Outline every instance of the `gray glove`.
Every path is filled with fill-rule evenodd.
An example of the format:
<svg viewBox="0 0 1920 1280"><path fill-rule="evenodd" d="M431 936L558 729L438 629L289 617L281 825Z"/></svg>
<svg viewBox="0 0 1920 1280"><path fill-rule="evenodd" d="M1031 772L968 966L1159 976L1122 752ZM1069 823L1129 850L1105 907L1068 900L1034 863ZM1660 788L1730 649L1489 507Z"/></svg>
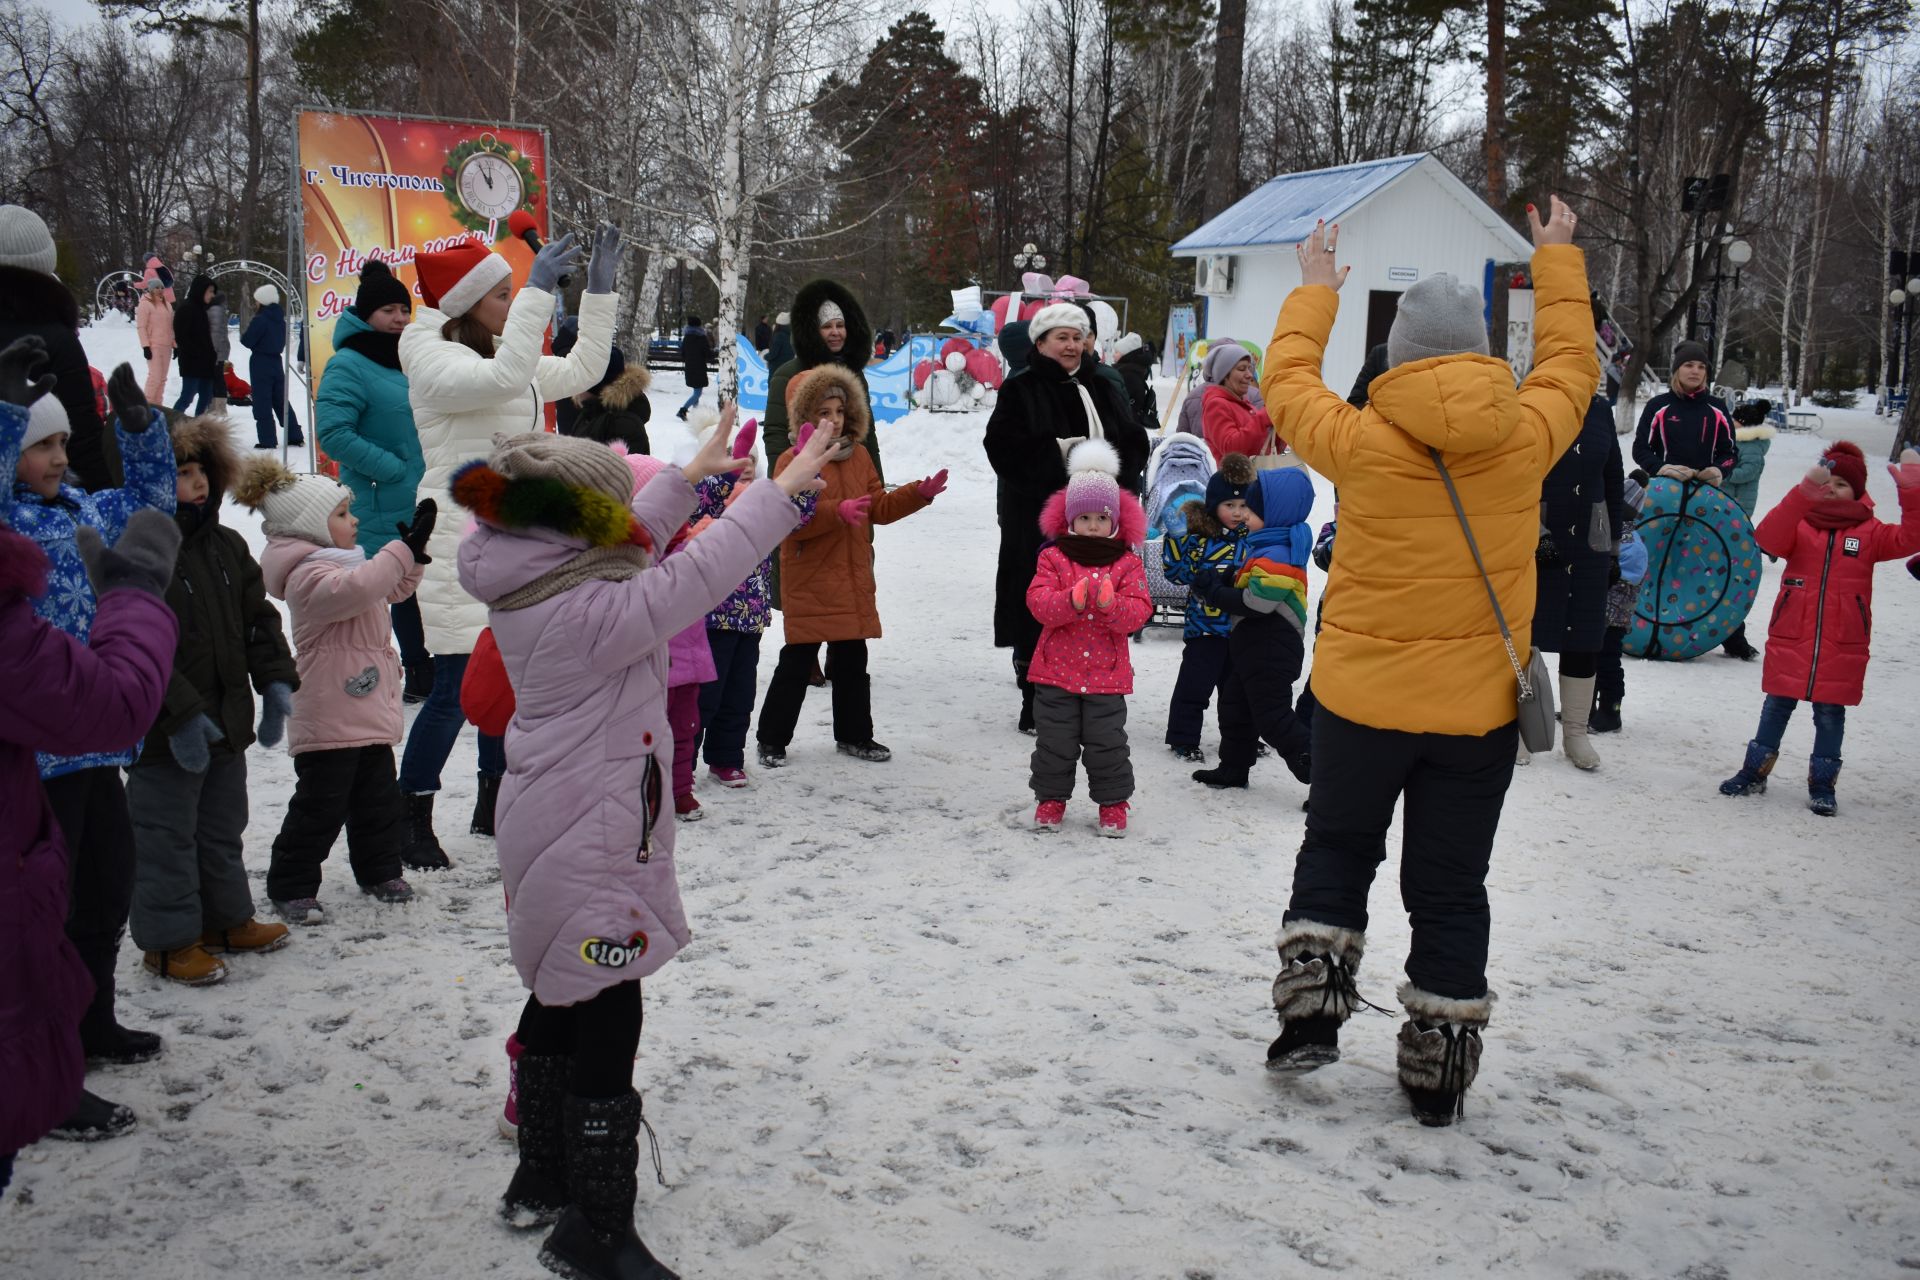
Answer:
<svg viewBox="0 0 1920 1280"><path fill-rule="evenodd" d="M526 282L529 287L553 293L561 277L577 265L580 255L573 233L569 232L543 246L535 256Z"/></svg>
<svg viewBox="0 0 1920 1280"><path fill-rule="evenodd" d="M27 336L15 340L0 351L0 400L25 407L54 389L56 384L44 338L37 336Z"/></svg>
<svg viewBox="0 0 1920 1280"><path fill-rule="evenodd" d="M169 746L175 761L182 768L194 774L204 773L210 764L210 746L225 739L224 734L210 718L202 712L168 737Z"/></svg>
<svg viewBox="0 0 1920 1280"><path fill-rule="evenodd" d="M612 293L620 260L620 228L615 224L601 223L593 235L591 256L587 268L585 294L605 294Z"/></svg>
<svg viewBox="0 0 1920 1280"><path fill-rule="evenodd" d="M292 689L286 682L275 681L268 684L262 695L262 709L256 736L260 744L267 747L277 746L282 739L287 719L290 714Z"/></svg>
<svg viewBox="0 0 1920 1280"><path fill-rule="evenodd" d="M134 512L127 521L122 534L111 549L106 548L97 529L80 525L76 530L76 545L96 597L118 587L132 587L163 598L173 575L181 535L174 521L159 511L148 508Z"/></svg>

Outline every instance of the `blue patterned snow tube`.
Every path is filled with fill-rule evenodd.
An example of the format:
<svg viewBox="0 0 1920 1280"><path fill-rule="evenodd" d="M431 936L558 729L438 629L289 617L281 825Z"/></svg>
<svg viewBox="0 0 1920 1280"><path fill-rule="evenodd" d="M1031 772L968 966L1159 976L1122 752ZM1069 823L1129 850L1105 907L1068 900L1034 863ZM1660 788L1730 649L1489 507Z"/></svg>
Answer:
<svg viewBox="0 0 1920 1280"><path fill-rule="evenodd" d="M1631 656L1683 661L1716 648L1743 623L1756 598L1762 560L1747 514L1731 496L1708 484L1655 477L1648 489L1637 529L1649 552L1648 573L1641 586L1623 648Z"/></svg>

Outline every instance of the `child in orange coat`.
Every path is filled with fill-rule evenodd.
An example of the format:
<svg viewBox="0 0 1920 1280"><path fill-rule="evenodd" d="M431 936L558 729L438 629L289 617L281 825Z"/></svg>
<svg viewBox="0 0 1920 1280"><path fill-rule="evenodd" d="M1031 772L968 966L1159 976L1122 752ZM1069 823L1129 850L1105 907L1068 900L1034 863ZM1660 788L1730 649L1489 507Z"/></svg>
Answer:
<svg viewBox="0 0 1920 1280"><path fill-rule="evenodd" d="M811 516L781 545L780 560L784 643L760 712L756 733L759 761L766 768L783 767L807 689L812 663L822 641L826 643L833 703L834 735L839 752L870 763L890 760L890 750L874 740L866 641L880 637L870 526L889 524L924 509L947 485L947 471L889 491L882 483L864 443L871 421L865 391L858 379L839 365L822 365L793 378L786 391L789 420L838 434L839 445L820 474L826 488L816 495ZM776 461L772 473L778 477L811 434L804 425L795 445Z"/></svg>

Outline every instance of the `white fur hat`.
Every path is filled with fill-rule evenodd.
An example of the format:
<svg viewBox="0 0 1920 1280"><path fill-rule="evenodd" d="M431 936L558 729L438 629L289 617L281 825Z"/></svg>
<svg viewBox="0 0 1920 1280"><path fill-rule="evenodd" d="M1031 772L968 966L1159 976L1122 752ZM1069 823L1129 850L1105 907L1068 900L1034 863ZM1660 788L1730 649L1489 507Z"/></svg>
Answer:
<svg viewBox="0 0 1920 1280"><path fill-rule="evenodd" d="M280 300L279 292L275 286L269 283L260 285L253 293L254 302L262 307L277 304Z"/></svg>
<svg viewBox="0 0 1920 1280"><path fill-rule="evenodd" d="M1059 328L1073 328L1084 336L1090 332L1090 323L1086 311L1076 304L1069 302L1056 302L1043 307L1029 322L1029 337L1037 345L1049 331Z"/></svg>

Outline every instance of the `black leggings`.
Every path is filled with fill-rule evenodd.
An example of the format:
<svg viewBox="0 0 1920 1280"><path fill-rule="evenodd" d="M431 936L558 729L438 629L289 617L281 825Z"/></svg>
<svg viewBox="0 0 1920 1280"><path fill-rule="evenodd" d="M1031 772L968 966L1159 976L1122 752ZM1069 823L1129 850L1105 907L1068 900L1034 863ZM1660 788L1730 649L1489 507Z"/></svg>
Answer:
<svg viewBox="0 0 1920 1280"><path fill-rule="evenodd" d="M1567 653L1563 652L1558 655L1558 674L1562 677L1570 679L1582 679L1596 676L1598 669L1598 652Z"/></svg>
<svg viewBox="0 0 1920 1280"><path fill-rule="evenodd" d="M516 1032L524 1053L539 1055L565 1055L571 1057L570 1093L581 1098L610 1098L624 1095L632 1088L632 1075L643 1019L640 981L617 983L587 1000L568 1006L545 1006L530 994Z"/></svg>

